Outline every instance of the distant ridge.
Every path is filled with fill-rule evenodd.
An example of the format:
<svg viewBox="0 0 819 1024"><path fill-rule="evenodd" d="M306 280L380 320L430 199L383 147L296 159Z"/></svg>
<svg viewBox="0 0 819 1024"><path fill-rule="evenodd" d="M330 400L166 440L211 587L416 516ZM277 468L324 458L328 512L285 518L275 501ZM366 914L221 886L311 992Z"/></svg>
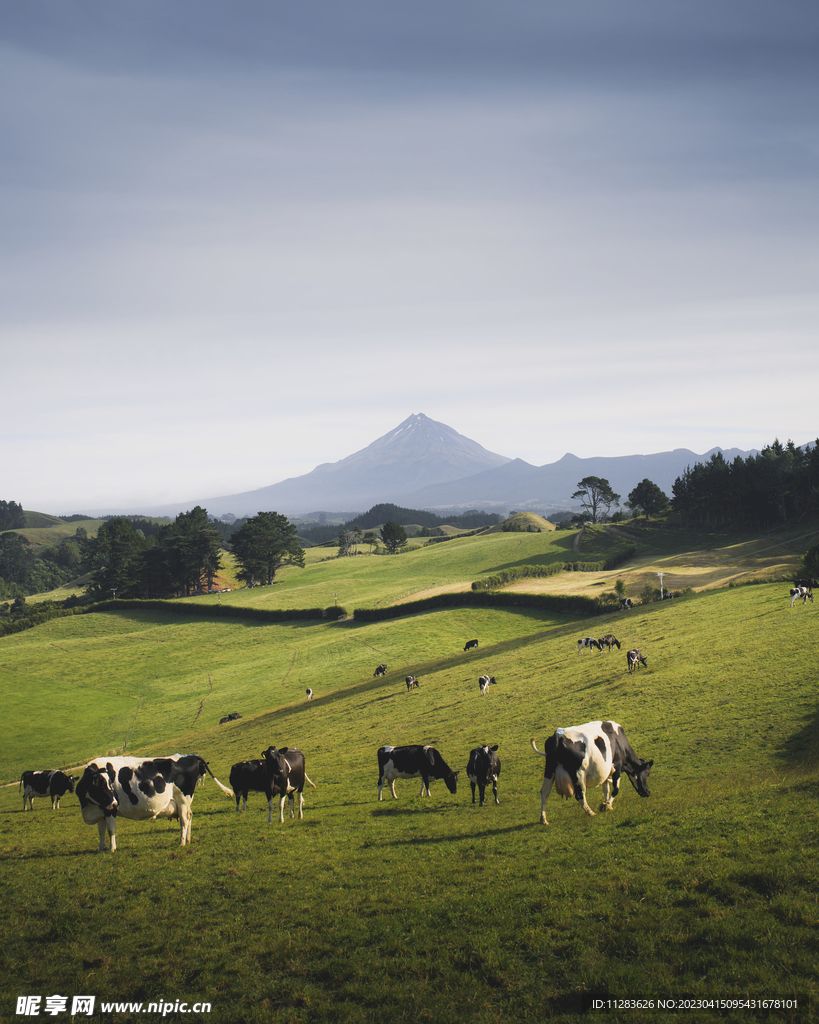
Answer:
<svg viewBox="0 0 819 1024"><path fill-rule="evenodd" d="M540 467L491 452L444 424L418 412L364 448L335 463L321 464L309 473L248 492L135 509L83 509L90 516L130 513L172 517L199 504L215 517L231 513L240 518L270 509L294 517L318 511L337 512L344 510L347 518L383 502L416 509L475 509L499 512L580 507L571 497L583 476L605 477L623 500L638 483L648 477L670 497L673 483L689 466L708 460L713 453L722 452L727 461L758 453L714 448L701 456L685 448L651 455L581 458L569 453L556 462Z"/></svg>

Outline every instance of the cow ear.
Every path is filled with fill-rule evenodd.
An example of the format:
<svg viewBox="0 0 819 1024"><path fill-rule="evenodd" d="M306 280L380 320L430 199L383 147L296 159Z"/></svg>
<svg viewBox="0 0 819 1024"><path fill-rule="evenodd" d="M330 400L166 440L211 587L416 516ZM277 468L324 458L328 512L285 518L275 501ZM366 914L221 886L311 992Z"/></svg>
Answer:
<svg viewBox="0 0 819 1024"><path fill-rule="evenodd" d="M499 745L497 744L496 744L489 749L494 752L498 750Z"/></svg>

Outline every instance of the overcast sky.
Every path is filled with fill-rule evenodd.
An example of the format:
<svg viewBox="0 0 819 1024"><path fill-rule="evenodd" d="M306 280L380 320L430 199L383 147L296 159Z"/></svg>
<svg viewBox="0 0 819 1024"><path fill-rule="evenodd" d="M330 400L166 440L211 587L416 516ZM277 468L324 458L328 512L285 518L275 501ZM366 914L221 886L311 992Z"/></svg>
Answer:
<svg viewBox="0 0 819 1024"><path fill-rule="evenodd" d="M500 454L543 466L570 452L581 457L738 447L815 440L819 258L819 5L813 0L418 0L410 5L373 0L230 0L24 0L0 11L0 431L0 498L59 515L104 505L125 508L248 491L344 458L420 411Z"/></svg>

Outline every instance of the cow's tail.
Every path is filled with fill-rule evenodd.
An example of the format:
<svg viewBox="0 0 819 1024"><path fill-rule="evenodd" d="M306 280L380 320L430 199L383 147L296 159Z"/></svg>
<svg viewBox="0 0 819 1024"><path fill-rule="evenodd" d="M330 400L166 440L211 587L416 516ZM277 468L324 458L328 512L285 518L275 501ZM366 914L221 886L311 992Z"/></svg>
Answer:
<svg viewBox="0 0 819 1024"><path fill-rule="evenodd" d="M310 778L307 776L306 771L304 775L305 781L305 782L315 789L317 788Z"/></svg>
<svg viewBox="0 0 819 1024"><path fill-rule="evenodd" d="M535 753L544 758L547 756L545 752L541 752L537 747L534 738L531 738L530 741L532 747Z"/></svg>
<svg viewBox="0 0 819 1024"><path fill-rule="evenodd" d="M213 778L217 785L225 795L235 800L235 794L231 789L223 785L212 773L207 763L203 761L207 773Z"/></svg>

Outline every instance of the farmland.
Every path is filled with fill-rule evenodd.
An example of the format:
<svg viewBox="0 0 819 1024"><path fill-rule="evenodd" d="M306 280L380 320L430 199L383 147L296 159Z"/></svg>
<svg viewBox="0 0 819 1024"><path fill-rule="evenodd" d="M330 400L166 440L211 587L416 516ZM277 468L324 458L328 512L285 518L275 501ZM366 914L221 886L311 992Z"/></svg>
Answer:
<svg viewBox="0 0 819 1024"><path fill-rule="evenodd" d="M373 623L331 618L270 623L131 609L57 619L0 641L0 690L5 711L0 778L12 784L26 768L71 767L99 754L197 752L224 783L234 762L256 756L269 744L300 746L317 789L306 794L305 819L267 825L266 801L253 793L243 815L209 780L193 800L193 843L180 849L176 824L119 822L117 854L96 855L97 829L84 825L71 795L55 815L43 799L24 815L16 785L0 790L0 852L3 858L1 1013L10 1020L19 995L94 994L99 1002L207 1001L205 1020L224 1022L581 1020L582 996L647 1000L665 998L786 1000L797 1006L687 1013L685 1020L813 1020L819 933L816 782L817 672L811 653L818 611L811 604L790 607L786 584L808 542L806 528L791 535L761 538L644 536L632 561L606 574L567 573L514 586L599 594L622 576L635 596L659 570L683 598L580 619L531 609L450 608ZM305 570L289 569L273 587L188 599L256 608L380 607L472 581L511 565L572 559L573 534L495 534L421 547L399 556L327 560L327 548L311 551ZM621 721L638 755L655 760L648 800L624 783L613 813L590 818L552 793L548 827L537 824L543 761L531 753L556 727L598 718ZM434 743L461 776L455 797L439 782L422 801L415 782L397 782L398 800L376 801L376 750L382 743ZM483 742L500 744L500 805L472 806L464 768L470 748ZM625 540L595 530L575 558L591 561L617 552ZM612 632L624 642L622 651L577 653L577 637ZM607 1012L608 1020L660 1020L656 1007ZM632 676L625 671L626 647L640 647L649 663ZM476 679L485 671L499 681L481 698ZM124 1007L103 1020L147 1019ZM404 675L417 675L420 689L407 693ZM232 711L244 717L221 727L217 720ZM478 651L462 651L471 636L481 639ZM385 678L372 677L380 661L389 665Z"/></svg>

